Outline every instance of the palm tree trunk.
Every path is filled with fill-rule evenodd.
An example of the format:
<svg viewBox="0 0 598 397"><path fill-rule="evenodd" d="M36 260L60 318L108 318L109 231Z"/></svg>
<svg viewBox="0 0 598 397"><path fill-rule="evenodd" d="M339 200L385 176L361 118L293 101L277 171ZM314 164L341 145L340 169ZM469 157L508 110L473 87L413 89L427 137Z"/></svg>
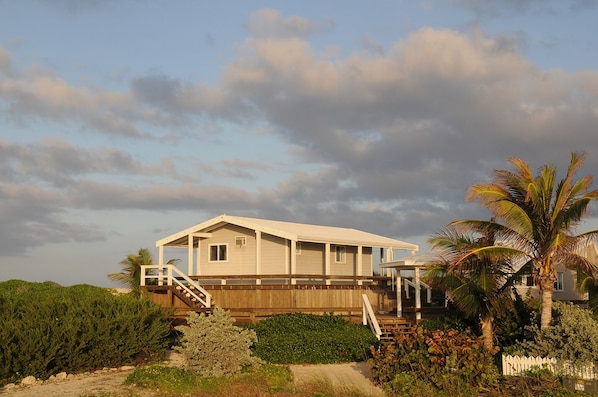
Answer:
<svg viewBox="0 0 598 397"><path fill-rule="evenodd" d="M541 291L541 330L549 327L552 320L552 298L553 292L551 288L544 289L544 287Z"/></svg>
<svg viewBox="0 0 598 397"><path fill-rule="evenodd" d="M492 316L485 318L480 318L480 322L481 326L482 334L484 349L488 352L493 352L494 348L493 339L494 334L493 331L493 322L494 318Z"/></svg>

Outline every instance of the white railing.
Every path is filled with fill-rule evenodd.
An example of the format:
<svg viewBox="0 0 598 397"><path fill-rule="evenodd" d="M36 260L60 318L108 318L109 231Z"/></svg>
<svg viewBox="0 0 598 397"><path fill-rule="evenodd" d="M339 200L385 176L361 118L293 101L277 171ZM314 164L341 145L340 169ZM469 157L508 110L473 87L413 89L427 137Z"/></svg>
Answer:
<svg viewBox="0 0 598 397"><path fill-rule="evenodd" d="M571 376L583 379L597 379L594 365L588 365L582 368L574 368L567 363L561 364L554 358L529 357L521 356L502 355L502 369L503 375L510 375L515 376L524 374L527 371L534 368L548 368L553 374Z"/></svg>
<svg viewBox="0 0 598 397"><path fill-rule="evenodd" d="M409 287L410 286L414 288L415 289L417 288L417 284L406 277L404 280L406 298L408 299L410 298ZM426 293L427 303L431 303L432 299L432 288L427 284L421 281L420 280L420 285L425 288L426 288Z"/></svg>
<svg viewBox="0 0 598 397"><path fill-rule="evenodd" d="M368 325L377 338L380 340L382 333L381 329L374 312L372 307L366 294L362 294L362 299L363 325Z"/></svg>
<svg viewBox="0 0 598 397"><path fill-rule="evenodd" d="M195 281L191 279L174 265L169 264L167 265L155 265L141 266L141 271L140 286L147 286L149 280L156 280L158 285L166 285L170 286L174 285L177 286L189 296L193 298L207 308L211 308L211 294ZM200 295L204 295L204 299Z"/></svg>

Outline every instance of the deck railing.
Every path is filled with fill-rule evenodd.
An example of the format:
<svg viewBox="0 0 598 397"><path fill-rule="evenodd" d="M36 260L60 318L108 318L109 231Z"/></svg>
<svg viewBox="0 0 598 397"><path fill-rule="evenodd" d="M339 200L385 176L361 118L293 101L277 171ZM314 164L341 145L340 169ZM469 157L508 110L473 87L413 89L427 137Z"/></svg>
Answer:
<svg viewBox="0 0 598 397"><path fill-rule="evenodd" d="M144 286L152 284L173 286L177 286L189 296L194 299L205 307L210 309L212 302L212 298L210 293L206 290L197 282L193 280L172 264L165 265L157 265L141 266L140 286Z"/></svg>
<svg viewBox="0 0 598 397"><path fill-rule="evenodd" d="M382 333L381 329L376 317L373 309L366 294L362 294L363 309L363 324L368 325L377 338L380 340Z"/></svg>
<svg viewBox="0 0 598 397"><path fill-rule="evenodd" d="M245 275L198 275L190 276L190 278L199 282L203 285L267 285L269 284L282 285L362 285L366 286L374 283L376 277L366 276L342 275L299 274L274 274L262 275L249 274Z"/></svg>

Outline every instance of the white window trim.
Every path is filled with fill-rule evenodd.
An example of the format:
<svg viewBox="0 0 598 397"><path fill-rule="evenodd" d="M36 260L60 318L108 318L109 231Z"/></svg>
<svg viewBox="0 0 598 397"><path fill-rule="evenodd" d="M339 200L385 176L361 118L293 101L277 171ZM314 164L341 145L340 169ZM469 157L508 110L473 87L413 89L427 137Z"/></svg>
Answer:
<svg viewBox="0 0 598 397"><path fill-rule="evenodd" d="M335 263L346 263L346 258L347 250L346 246L337 245L336 247L335 245ZM338 257L339 255L339 249L341 249L341 259L340 261Z"/></svg>
<svg viewBox="0 0 598 397"><path fill-rule="evenodd" d="M557 279L555 282L555 292L560 292L564 291L564 272L557 272ZM560 289L559 287L560 285Z"/></svg>
<svg viewBox="0 0 598 397"><path fill-rule="evenodd" d="M230 252L228 248L228 243L224 243L220 244L209 244L208 249L208 262L211 263L227 263L230 255ZM226 254L226 258L225 260L221 260L217 259L218 260L212 260L211 257L211 251L213 246L219 247L221 246L225 246Z"/></svg>

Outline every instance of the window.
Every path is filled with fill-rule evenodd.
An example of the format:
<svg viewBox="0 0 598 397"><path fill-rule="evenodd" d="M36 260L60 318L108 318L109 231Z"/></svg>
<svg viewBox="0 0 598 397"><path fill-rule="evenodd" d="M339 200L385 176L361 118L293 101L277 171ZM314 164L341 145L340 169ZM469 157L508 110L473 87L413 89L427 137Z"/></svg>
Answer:
<svg viewBox="0 0 598 397"><path fill-rule="evenodd" d="M335 261L340 263L344 263L345 261L346 247L344 246L336 246L335 249Z"/></svg>
<svg viewBox="0 0 598 397"><path fill-rule="evenodd" d="M526 278L526 286L530 287L535 286L534 279L534 277L530 275L527 275Z"/></svg>
<svg viewBox="0 0 598 397"><path fill-rule="evenodd" d="M210 255L209 261L212 262L223 261L227 261L227 245L225 244L219 244L215 245L210 245L209 247L210 251L209 255Z"/></svg>
<svg viewBox="0 0 598 397"><path fill-rule="evenodd" d="M554 284L554 287L555 291L563 291L564 289L564 273L562 272L557 272L557 279Z"/></svg>
<svg viewBox="0 0 598 397"><path fill-rule="evenodd" d="M302 249L302 247L301 242L296 242L296 252L295 250L296 255L301 255Z"/></svg>

